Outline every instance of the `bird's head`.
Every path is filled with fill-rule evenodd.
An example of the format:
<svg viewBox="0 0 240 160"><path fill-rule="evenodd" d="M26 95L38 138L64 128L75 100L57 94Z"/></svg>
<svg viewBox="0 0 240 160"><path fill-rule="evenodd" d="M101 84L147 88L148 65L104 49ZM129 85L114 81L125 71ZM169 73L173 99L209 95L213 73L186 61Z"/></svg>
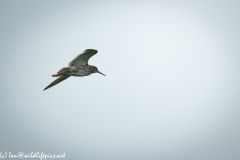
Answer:
<svg viewBox="0 0 240 160"><path fill-rule="evenodd" d="M98 72L98 68L94 66L92 66L92 73L99 73L105 76L107 75L105 75L99 71Z"/></svg>

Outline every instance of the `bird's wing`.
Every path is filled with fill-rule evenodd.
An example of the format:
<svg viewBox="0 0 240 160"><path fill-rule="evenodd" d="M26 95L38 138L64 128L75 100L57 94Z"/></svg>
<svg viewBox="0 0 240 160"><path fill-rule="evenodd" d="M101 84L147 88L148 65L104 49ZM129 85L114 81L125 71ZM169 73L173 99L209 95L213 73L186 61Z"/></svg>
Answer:
<svg viewBox="0 0 240 160"><path fill-rule="evenodd" d="M96 49L87 49L82 53L80 54L76 57L69 63L69 67L72 66L84 66L88 64L88 60L99 51L95 50Z"/></svg>
<svg viewBox="0 0 240 160"><path fill-rule="evenodd" d="M63 75L55 80L44 89L45 90L57 84L66 79L70 77L69 75Z"/></svg>

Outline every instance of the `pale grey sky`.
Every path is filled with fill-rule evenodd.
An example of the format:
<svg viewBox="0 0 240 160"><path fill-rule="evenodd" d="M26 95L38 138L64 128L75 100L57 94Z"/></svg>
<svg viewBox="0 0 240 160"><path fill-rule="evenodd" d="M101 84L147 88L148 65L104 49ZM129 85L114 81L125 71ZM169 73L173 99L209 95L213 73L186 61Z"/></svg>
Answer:
<svg viewBox="0 0 240 160"><path fill-rule="evenodd" d="M56 0L48 1L44 0L38 1L7 1L1 0L0 5L0 42L0 65L2 73L1 81L0 152L26 153L33 152L41 152L55 154L66 153L66 160L201 160L240 160L239 98L240 92L239 61L240 13L239 9L240 1L228 0L217 1L211 0L193 0L131 1L66 1ZM90 59L89 64L97 66L99 70L107 76L96 74L85 77L72 77L45 91L41 91L55 79L50 76L67 65L75 56L88 48L98 49L98 54Z"/></svg>

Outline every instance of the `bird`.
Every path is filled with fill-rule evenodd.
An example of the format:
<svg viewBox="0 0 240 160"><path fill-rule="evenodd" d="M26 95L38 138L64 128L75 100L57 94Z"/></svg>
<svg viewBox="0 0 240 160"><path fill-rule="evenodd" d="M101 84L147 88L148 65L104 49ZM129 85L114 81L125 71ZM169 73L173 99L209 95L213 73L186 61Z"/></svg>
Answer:
<svg viewBox="0 0 240 160"><path fill-rule="evenodd" d="M100 72L97 67L88 64L89 59L94 55L97 54L98 51L94 49L87 49L78 55L70 62L69 63L68 67L65 67L61 69L56 73L58 74L53 74L52 77L59 77L47 86L47 87L43 89L46 90L61 82L65 80L71 76L77 76L79 77L88 76L93 73L99 73L105 76L107 76L106 75Z"/></svg>

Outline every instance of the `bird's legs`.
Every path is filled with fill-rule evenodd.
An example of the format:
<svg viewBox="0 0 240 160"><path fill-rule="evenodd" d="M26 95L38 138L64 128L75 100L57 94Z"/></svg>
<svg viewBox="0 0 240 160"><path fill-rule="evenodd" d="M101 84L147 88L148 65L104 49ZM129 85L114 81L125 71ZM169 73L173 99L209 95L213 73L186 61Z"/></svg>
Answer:
<svg viewBox="0 0 240 160"><path fill-rule="evenodd" d="M57 74L53 74L52 77L57 77L67 74L69 72L69 68L65 67L66 68L63 68L60 70L59 71Z"/></svg>
<svg viewBox="0 0 240 160"><path fill-rule="evenodd" d="M64 75L68 73L68 70L67 72L54 74L53 73L52 77L58 77Z"/></svg>

